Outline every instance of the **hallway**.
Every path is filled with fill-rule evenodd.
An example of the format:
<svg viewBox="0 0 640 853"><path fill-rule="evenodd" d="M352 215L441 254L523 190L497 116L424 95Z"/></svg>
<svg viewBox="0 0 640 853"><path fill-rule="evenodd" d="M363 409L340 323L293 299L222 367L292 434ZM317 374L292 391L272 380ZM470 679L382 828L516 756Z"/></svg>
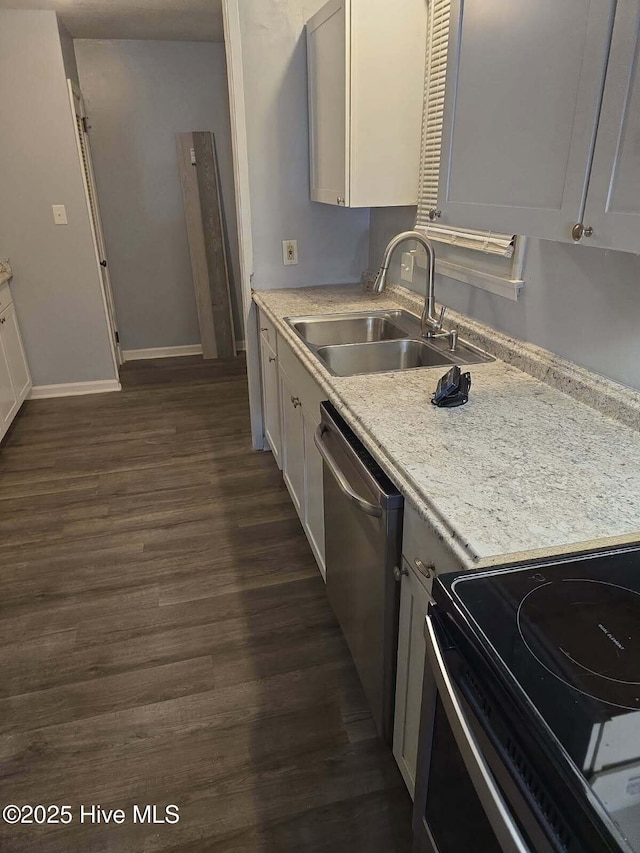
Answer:
<svg viewBox="0 0 640 853"><path fill-rule="evenodd" d="M10 826L0 821L0 849L5 853L118 853L143 851L265 853L409 853L411 804L390 752L379 742L342 635L327 603L322 580L272 455L251 450L244 359L207 363L195 357L126 363L122 370L123 393L27 402L0 449L0 804L68 804L74 819L68 824ZM159 819L168 803L180 807L178 824L134 824L132 805L156 804ZM123 825L80 823L80 804L125 810Z"/></svg>

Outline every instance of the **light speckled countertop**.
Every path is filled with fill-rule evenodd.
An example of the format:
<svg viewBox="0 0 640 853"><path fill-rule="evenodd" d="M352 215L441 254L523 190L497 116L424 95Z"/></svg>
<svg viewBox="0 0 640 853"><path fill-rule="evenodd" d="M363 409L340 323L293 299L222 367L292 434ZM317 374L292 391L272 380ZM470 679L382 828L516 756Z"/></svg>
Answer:
<svg viewBox="0 0 640 853"><path fill-rule="evenodd" d="M451 311L446 326L459 328L461 336L504 360L469 367L473 381L469 404L455 409L436 409L429 401L444 367L353 377L333 377L283 321L285 317L318 313L335 313L403 307L419 314L423 300L404 288L392 286L379 298L355 285L255 292L254 299L275 325L368 448L422 516L450 546L463 566L470 568L640 541L640 394L588 372L537 347L514 340Z"/></svg>

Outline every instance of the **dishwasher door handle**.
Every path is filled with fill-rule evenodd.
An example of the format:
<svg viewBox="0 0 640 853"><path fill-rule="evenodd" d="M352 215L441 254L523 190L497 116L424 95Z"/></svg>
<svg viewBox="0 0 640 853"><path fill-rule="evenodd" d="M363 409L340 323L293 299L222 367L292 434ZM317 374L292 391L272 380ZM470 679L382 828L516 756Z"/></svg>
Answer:
<svg viewBox="0 0 640 853"><path fill-rule="evenodd" d="M363 512L374 517L381 517L383 513L382 508L378 505L372 503L356 493L352 488L343 473L338 466L333 456L323 441L323 434L329 431L326 425L320 424L315 431L314 436L314 442L320 454L344 495Z"/></svg>

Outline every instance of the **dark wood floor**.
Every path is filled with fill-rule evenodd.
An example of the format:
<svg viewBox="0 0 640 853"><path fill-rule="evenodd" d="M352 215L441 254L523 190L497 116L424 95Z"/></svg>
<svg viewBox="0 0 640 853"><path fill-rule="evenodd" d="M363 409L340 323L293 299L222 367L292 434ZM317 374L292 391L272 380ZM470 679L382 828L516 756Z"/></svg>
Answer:
<svg viewBox="0 0 640 853"><path fill-rule="evenodd" d="M345 644L326 600L323 584L272 455L251 451L244 360L209 364L196 358L126 364L122 373L124 393L26 403L0 450L0 804L70 804L74 823L44 827L0 825L0 851L60 853L122 851L314 853L403 853L410 850L410 801L391 756L377 739ZM133 825L131 806L178 804L181 818L177 825ZM125 809L125 825L79 824L80 804Z"/></svg>

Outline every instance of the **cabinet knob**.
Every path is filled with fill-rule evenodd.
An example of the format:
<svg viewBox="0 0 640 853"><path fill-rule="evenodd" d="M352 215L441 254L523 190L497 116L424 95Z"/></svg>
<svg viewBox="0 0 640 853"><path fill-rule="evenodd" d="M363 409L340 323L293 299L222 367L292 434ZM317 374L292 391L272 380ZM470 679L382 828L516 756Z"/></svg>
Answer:
<svg viewBox="0 0 640 853"><path fill-rule="evenodd" d="M301 407L302 405L300 399L296 396L291 395L291 403L293 404L294 408Z"/></svg>
<svg viewBox="0 0 640 853"><path fill-rule="evenodd" d="M406 568L402 567L394 566L393 571L394 578L397 582L401 581L402 576L407 576L409 572Z"/></svg>
<svg viewBox="0 0 640 853"><path fill-rule="evenodd" d="M590 237L593 235L594 231L593 227L589 226L584 226L583 223L576 223L572 229L572 238L576 241L580 241L584 237Z"/></svg>
<svg viewBox="0 0 640 853"><path fill-rule="evenodd" d="M435 571L435 564L431 563L427 565L423 561L419 559L415 559L414 563L419 572L427 578L431 578L432 575Z"/></svg>
<svg viewBox="0 0 640 853"><path fill-rule="evenodd" d="M428 218L429 216L430 221L434 221L435 219L439 219L441 216L441 211L435 208L431 208L428 213Z"/></svg>
<svg viewBox="0 0 640 853"><path fill-rule="evenodd" d="M266 327L261 327L260 331L263 332L267 332L268 330L268 328Z"/></svg>
<svg viewBox="0 0 640 853"><path fill-rule="evenodd" d="M0 324L5 324L6 320L6 318L0 318Z"/></svg>
<svg viewBox="0 0 640 853"><path fill-rule="evenodd" d="M269 362L271 363L276 361L278 359L274 356L269 356Z"/></svg>

